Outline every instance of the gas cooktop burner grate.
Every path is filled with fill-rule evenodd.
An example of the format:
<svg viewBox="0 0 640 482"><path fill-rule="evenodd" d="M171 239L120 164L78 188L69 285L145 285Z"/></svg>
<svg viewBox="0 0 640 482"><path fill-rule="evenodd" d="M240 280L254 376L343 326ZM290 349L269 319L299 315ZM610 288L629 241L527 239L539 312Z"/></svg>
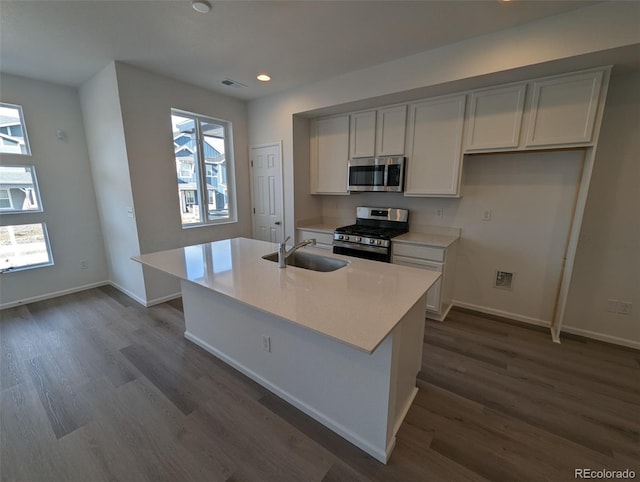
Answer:
<svg viewBox="0 0 640 482"><path fill-rule="evenodd" d="M403 234L407 230L370 226L366 226L355 224L352 225L336 228L335 232L341 234L345 234L359 236L376 237L388 239L398 235Z"/></svg>

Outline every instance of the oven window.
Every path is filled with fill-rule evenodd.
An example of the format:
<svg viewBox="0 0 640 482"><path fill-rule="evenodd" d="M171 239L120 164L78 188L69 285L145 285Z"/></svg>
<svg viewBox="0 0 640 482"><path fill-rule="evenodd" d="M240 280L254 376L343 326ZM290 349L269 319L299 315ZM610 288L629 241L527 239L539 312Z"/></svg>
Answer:
<svg viewBox="0 0 640 482"><path fill-rule="evenodd" d="M349 173L349 186L384 186L384 177L385 165L376 165L374 166L351 166Z"/></svg>

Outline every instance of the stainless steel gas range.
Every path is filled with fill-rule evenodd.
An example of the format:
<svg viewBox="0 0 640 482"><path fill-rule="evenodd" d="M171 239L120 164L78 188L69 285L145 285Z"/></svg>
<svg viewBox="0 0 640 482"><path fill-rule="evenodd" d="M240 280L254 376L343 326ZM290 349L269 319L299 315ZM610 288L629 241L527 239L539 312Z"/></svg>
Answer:
<svg viewBox="0 0 640 482"><path fill-rule="evenodd" d="M336 228L334 232L333 245L333 253L386 262L391 262L391 239L408 231L408 210L394 208L356 207L356 224Z"/></svg>

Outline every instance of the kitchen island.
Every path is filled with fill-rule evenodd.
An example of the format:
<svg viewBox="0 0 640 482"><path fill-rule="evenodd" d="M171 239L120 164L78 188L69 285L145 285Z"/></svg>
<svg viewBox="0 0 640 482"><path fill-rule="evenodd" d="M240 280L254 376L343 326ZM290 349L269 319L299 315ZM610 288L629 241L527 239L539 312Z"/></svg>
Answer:
<svg viewBox="0 0 640 482"><path fill-rule="evenodd" d="M437 280L441 273L335 255L329 256L348 261L348 265L333 272L319 272L290 266L284 269L261 257L277 250L277 244L242 238L231 239L138 256L133 260L181 279L185 321L185 337L234 367L379 460L386 463L395 443L395 435L416 394L415 379L421 365L424 328L425 293ZM326 251L305 247L305 252L327 255Z"/></svg>

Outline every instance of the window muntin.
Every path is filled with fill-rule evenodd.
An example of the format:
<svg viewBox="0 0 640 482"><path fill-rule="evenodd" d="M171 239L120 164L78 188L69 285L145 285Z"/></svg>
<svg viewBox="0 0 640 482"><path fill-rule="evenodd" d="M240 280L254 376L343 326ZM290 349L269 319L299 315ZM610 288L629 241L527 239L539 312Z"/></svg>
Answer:
<svg viewBox="0 0 640 482"><path fill-rule="evenodd" d="M45 223L0 226L0 271L7 271L52 265L53 263L47 230Z"/></svg>
<svg viewBox="0 0 640 482"><path fill-rule="evenodd" d="M34 166L1 165L0 168L0 213L5 214L14 213L35 212L42 211L38 186L36 178Z"/></svg>
<svg viewBox="0 0 640 482"><path fill-rule="evenodd" d="M171 116L173 131L174 153L175 157L182 227L231 222L236 221L234 187L229 180L233 180L233 160L230 148L231 144L231 126L229 122L171 109ZM185 167L189 165L190 171Z"/></svg>
<svg viewBox="0 0 640 482"><path fill-rule="evenodd" d="M4 103L0 103L0 153L24 155L30 155L30 150L23 115L22 106Z"/></svg>

